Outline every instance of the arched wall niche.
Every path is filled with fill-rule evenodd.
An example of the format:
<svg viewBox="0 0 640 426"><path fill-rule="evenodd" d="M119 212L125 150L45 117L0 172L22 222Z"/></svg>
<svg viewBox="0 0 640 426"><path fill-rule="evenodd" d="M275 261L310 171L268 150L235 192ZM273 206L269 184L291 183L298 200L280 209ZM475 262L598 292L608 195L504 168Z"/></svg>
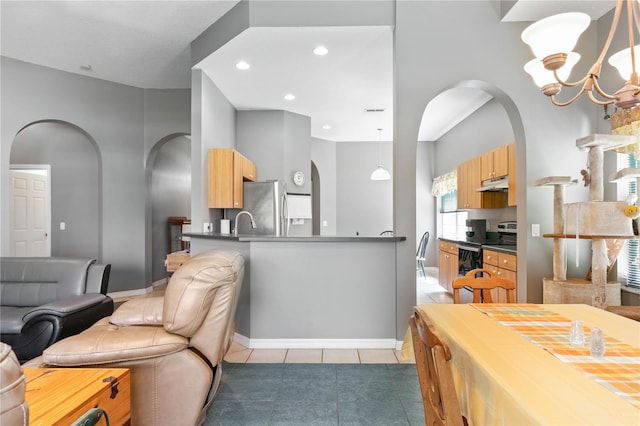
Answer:
<svg viewBox="0 0 640 426"><path fill-rule="evenodd" d="M191 217L191 144L190 135L186 133L173 133L162 138L155 143L147 158L145 171L147 191L146 214L146 260L147 282L153 283L163 280L167 275L164 263L166 256L169 252L169 241L167 219L171 216Z"/></svg>
<svg viewBox="0 0 640 426"><path fill-rule="evenodd" d="M93 137L81 127L66 121L51 119L33 121L21 128L16 134L10 148L10 165L25 164L47 164L51 165L50 188L51 216L50 220L51 256L62 256L94 258L102 262L102 156L98 145Z"/></svg>
<svg viewBox="0 0 640 426"><path fill-rule="evenodd" d="M517 221L522 224L527 224L526 178L527 174L526 149L526 141L522 119L520 112L512 98L500 88L488 82L477 80L463 80L444 88L433 99L453 89L462 88L469 88L478 90L486 93L496 100L504 110L511 128L516 146L517 164L517 188L518 198ZM519 300L526 298L526 274L527 232L526 225L518 228L518 294ZM437 213L435 199L429 196L431 204L421 203L416 193L416 205L419 210L423 205L427 215L434 218L425 228L437 236L435 217ZM437 259L437 243L428 248L431 253L431 259ZM429 105L433 100L429 100L425 106L423 120L428 117ZM420 223L416 223L416 233L425 231ZM420 214L425 214L425 211L417 212L416 222L420 221ZM429 166L433 173L433 162ZM433 156L433 148L428 152ZM427 178L433 179L433 174ZM421 184L417 183L417 190ZM417 242L420 236L416 235ZM417 168L422 167L418 163ZM427 184L430 188L431 182Z"/></svg>

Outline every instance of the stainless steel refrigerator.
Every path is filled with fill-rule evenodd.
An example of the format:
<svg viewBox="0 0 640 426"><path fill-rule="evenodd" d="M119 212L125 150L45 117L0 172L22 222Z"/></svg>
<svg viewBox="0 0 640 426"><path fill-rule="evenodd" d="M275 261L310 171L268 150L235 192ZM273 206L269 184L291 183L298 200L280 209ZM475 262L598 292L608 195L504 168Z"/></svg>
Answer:
<svg viewBox="0 0 640 426"><path fill-rule="evenodd" d="M283 183L276 180L264 182L243 182L243 209L231 209L227 210L227 218L232 220L231 228L238 226L238 234L262 235L284 235L284 226L287 222L286 211L286 193ZM249 218L245 215L241 215L237 224L233 223L237 214L242 210L250 212L253 217L256 224L256 229L252 229Z"/></svg>

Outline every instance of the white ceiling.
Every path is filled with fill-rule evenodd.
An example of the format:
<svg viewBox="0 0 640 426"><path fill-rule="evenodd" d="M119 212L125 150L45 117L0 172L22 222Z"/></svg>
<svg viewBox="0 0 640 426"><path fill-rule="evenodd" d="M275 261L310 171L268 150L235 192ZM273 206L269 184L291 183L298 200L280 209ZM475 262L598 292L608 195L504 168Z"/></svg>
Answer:
<svg viewBox="0 0 640 426"><path fill-rule="evenodd" d="M378 141L380 134L376 129L383 128L382 140L392 140L393 93L392 80L392 29L377 27L353 28L315 28L253 28L246 31L199 64L237 109L284 109L311 117L312 136L337 141ZM0 4L0 53L5 56L40 65L143 88L188 88L191 80L189 46L196 37L236 4L238 0L186 1L11 1L3 0ZM456 89L436 97L429 105L421 126L419 140L436 140L491 98L478 91ZM596 19L616 5L614 1L562 1L518 0L505 16L505 21L528 21L564 11L582 9ZM329 54L323 57L312 56L311 50L317 43L329 47ZM240 58L253 64L250 70L239 72L233 65ZM295 93L296 100L289 102L282 100L285 92ZM364 113L369 108L385 110L380 113ZM81 69L82 65L91 65L91 71ZM321 129L324 124L331 125L331 130Z"/></svg>

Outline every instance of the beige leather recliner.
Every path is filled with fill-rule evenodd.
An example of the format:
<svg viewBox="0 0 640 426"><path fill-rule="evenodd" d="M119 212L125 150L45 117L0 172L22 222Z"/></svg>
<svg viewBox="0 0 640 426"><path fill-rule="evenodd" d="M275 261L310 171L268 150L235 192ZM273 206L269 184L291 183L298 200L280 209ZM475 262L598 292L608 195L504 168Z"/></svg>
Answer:
<svg viewBox="0 0 640 426"><path fill-rule="evenodd" d="M110 316L101 320L80 334L63 339L45 350L41 359L45 365L59 367L102 367L129 368L131 375L131 425L193 425L202 423L219 385L222 372L221 362L233 339L233 321L244 274L244 259L239 253L225 250L213 250L196 255L180 267L171 277L164 296L128 300Z"/></svg>
<svg viewBox="0 0 640 426"><path fill-rule="evenodd" d="M26 383L25 376L18 360L10 345L0 342L0 425L7 426L20 426L29 424L29 409L25 401Z"/></svg>

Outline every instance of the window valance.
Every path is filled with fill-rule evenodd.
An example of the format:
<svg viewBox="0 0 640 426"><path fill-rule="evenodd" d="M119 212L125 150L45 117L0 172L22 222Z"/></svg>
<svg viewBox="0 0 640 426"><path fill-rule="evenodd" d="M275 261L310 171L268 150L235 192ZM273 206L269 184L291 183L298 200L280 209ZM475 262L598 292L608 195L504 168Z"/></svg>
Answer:
<svg viewBox="0 0 640 426"><path fill-rule="evenodd" d="M433 180L432 189L432 193L434 197L439 197L457 190L457 172L455 169L454 171L438 176Z"/></svg>

